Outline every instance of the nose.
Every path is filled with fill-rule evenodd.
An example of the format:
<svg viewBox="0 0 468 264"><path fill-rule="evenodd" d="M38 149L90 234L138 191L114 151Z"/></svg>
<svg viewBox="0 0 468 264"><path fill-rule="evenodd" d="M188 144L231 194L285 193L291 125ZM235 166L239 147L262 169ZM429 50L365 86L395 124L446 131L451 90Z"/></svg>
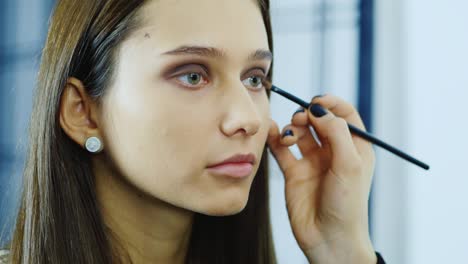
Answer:
<svg viewBox="0 0 468 264"><path fill-rule="evenodd" d="M252 96L247 88L240 81L240 84L236 83L236 85L225 90L223 103L225 114L221 124L221 131L227 136L231 137L237 134L253 136L257 133L261 124L261 119L258 110L258 105L253 101Z"/></svg>

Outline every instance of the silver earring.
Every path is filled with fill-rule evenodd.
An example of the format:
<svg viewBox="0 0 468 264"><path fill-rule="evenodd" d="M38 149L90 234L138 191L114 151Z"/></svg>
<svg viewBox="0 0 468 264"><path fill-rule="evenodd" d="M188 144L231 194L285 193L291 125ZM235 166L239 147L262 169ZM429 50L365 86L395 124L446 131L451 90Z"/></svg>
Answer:
<svg viewBox="0 0 468 264"><path fill-rule="evenodd" d="M92 153L96 153L100 152L103 148L103 145L101 141L98 137L89 137L86 141L85 146L88 151Z"/></svg>

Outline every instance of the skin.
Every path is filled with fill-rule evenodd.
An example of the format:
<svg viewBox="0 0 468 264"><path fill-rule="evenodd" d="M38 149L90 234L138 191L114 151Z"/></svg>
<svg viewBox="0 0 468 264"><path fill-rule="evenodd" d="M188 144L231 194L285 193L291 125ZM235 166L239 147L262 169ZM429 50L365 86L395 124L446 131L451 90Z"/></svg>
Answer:
<svg viewBox="0 0 468 264"><path fill-rule="evenodd" d="M310 103L322 105L327 110L327 114L319 118L314 117L310 110L294 114L289 125L283 128L283 133L287 130L293 130L293 136L281 137L277 124L273 120L268 139L268 144L284 175L285 181L285 190L287 210L295 238L310 263L376 263L377 259L368 232L368 201L375 160L375 154L370 143L356 136L350 134L346 122L351 124L365 131L363 122L355 108L349 103L334 95L326 95L321 97L315 97ZM297 159L288 148L296 143L303 158ZM308 126L313 126L319 137L320 144L314 139Z"/></svg>
<svg viewBox="0 0 468 264"><path fill-rule="evenodd" d="M259 164L265 143L269 146L285 176L288 211L295 237L308 259L314 263L376 263L375 257L367 230L367 200L374 161L372 149L369 144L351 136L343 125L344 119L363 129L359 115L350 104L334 96L322 97L319 102L332 112L318 120L308 112L295 115L291 124L286 127L294 131L294 137L281 138L277 125L271 118L266 92L253 85L251 76L264 77L269 70L271 59L248 60L248 55L257 50L268 50L268 41L260 11L255 2L250 0L229 1L211 0L181 1L151 1L143 7L144 25L133 33L120 47L114 80L100 105L89 97L81 81L71 76L61 98L60 123L65 132L82 147L88 137L97 136L104 142L104 152L92 156L99 201L104 219L114 232L135 263L183 263L188 244L194 212L219 216L239 213L246 205L250 188ZM205 167L239 153L252 153L257 157L252 174L243 179L231 179L210 173ZM166 55L162 54L183 45L208 46L223 50L226 56L212 58L199 55ZM319 150L308 131L309 124L315 126L326 144ZM297 143L305 157L297 161L287 147ZM204 73L201 64L209 70L195 85L187 78L190 73Z"/></svg>

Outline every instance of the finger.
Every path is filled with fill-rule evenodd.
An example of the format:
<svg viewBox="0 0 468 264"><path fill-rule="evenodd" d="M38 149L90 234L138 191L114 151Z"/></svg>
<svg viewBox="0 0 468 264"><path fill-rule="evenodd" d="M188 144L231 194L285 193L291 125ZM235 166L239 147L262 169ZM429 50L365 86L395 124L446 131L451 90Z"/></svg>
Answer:
<svg viewBox="0 0 468 264"><path fill-rule="evenodd" d="M305 126L310 124L308 120L307 114L304 108L302 107L298 108L293 114L291 121L292 124L298 126Z"/></svg>
<svg viewBox="0 0 468 264"><path fill-rule="evenodd" d="M271 120L271 123L267 140L268 145L271 152L277 161L278 165L284 174L288 169L293 167L296 164L297 160L296 158L289 149L288 146L283 145L281 141L281 135L278 126L275 121Z"/></svg>
<svg viewBox="0 0 468 264"><path fill-rule="evenodd" d="M308 112L308 116L310 121L314 127L321 140L323 139L330 143L332 158L335 164L338 165L335 169L340 170L347 170L359 163L357 159L359 156L355 147L349 130L346 121L342 118L335 116L333 112L325 110L325 115L318 117L314 116L311 112L316 112L317 108L313 108L318 105L312 104Z"/></svg>
<svg viewBox="0 0 468 264"><path fill-rule="evenodd" d="M332 112L336 116L344 119L348 123L353 125L362 130L366 131L366 128L358 112L354 106L348 102L337 96L329 94L319 97L314 97L311 103L316 103L327 109ZM365 140L355 135L352 135L353 140L359 153L367 156L369 155L373 156L373 151L372 144Z"/></svg>
<svg viewBox="0 0 468 264"><path fill-rule="evenodd" d="M357 110L352 104L337 96L329 94L321 96L317 96L312 99L311 103L318 104L330 111L336 116L345 119L349 123L354 125L362 130L366 130L365 126Z"/></svg>
<svg viewBox="0 0 468 264"><path fill-rule="evenodd" d="M282 129L281 135L281 139L280 140L282 144L289 147L295 144L300 134L302 134L303 133L299 132L300 129L295 127L291 125L288 125Z"/></svg>
<svg viewBox="0 0 468 264"><path fill-rule="evenodd" d="M300 107L293 115L292 120L292 125L304 128L304 132L300 135L298 135L297 145L300 150L303 157L309 157L309 154L316 153L320 146L317 141L314 137L311 131L312 127L311 126L306 112L304 108Z"/></svg>

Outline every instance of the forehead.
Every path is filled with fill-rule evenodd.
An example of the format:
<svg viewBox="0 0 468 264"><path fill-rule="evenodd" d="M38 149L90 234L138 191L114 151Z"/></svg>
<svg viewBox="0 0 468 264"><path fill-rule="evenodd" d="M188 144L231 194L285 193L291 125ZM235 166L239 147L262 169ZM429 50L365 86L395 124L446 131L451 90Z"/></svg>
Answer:
<svg viewBox="0 0 468 264"><path fill-rule="evenodd" d="M227 51L249 53L254 49L262 48L268 50L268 39L261 13L260 7L255 0L159 0L148 2L141 11L143 22L137 33L156 43L155 48L161 53L177 46L190 45L221 47Z"/></svg>

